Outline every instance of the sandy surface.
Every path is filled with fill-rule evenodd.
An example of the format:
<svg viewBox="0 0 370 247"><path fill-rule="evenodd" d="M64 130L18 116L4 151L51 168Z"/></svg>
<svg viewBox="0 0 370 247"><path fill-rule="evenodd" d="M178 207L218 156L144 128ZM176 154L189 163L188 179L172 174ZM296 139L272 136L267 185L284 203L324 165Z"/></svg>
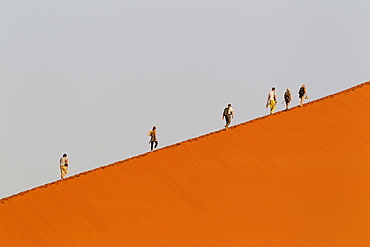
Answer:
<svg viewBox="0 0 370 247"><path fill-rule="evenodd" d="M43 186L0 200L0 246L285 246L370 246L370 81L359 86L288 111L257 119L228 129L213 133L88 172Z"/></svg>

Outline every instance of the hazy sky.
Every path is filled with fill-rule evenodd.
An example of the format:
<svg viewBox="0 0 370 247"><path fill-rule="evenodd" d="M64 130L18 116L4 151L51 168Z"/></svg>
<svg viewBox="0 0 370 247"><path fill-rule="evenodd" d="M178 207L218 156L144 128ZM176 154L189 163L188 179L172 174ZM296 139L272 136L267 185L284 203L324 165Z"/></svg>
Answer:
<svg viewBox="0 0 370 247"><path fill-rule="evenodd" d="M366 81L370 80L370 0L257 0L253 1L215 0L160 0L156 1L142 0L120 1L104 0L27 0L0 0L0 167L0 198L59 179L59 159L64 152L69 155L71 175L149 151L147 133L154 124L158 127L159 148L223 128L222 109L231 102L236 114L233 124L244 122L269 113L265 106L268 92L273 85L281 102L284 90L289 87L293 92L293 106L298 104L297 93L301 84L306 84L310 100L320 98ZM285 107L279 103L277 111Z"/></svg>

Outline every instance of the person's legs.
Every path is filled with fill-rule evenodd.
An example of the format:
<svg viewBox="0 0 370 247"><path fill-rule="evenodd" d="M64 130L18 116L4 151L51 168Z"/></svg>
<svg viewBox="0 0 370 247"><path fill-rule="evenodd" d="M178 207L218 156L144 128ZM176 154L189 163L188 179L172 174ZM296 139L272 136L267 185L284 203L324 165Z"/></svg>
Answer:
<svg viewBox="0 0 370 247"><path fill-rule="evenodd" d="M273 110L273 103L271 102L273 102L271 99L269 104L270 110L270 116L272 114Z"/></svg>
<svg viewBox="0 0 370 247"><path fill-rule="evenodd" d="M270 100L270 113L271 115L274 111L276 107L276 104L274 100Z"/></svg>
<svg viewBox="0 0 370 247"><path fill-rule="evenodd" d="M228 128L231 122L231 117L232 116L229 115L225 116L226 123L225 128Z"/></svg>
<svg viewBox="0 0 370 247"><path fill-rule="evenodd" d="M304 97L302 97L304 96L300 97L300 107L304 106L303 105Z"/></svg>
<svg viewBox="0 0 370 247"><path fill-rule="evenodd" d="M151 151L153 151L153 147L154 143L153 141L150 142L151 146Z"/></svg>
<svg viewBox="0 0 370 247"><path fill-rule="evenodd" d="M158 141L155 141L155 144L154 149L156 149L158 145Z"/></svg>
<svg viewBox="0 0 370 247"><path fill-rule="evenodd" d="M67 175L68 171L67 167L66 166L62 166L61 169L61 179L65 179L63 178Z"/></svg>

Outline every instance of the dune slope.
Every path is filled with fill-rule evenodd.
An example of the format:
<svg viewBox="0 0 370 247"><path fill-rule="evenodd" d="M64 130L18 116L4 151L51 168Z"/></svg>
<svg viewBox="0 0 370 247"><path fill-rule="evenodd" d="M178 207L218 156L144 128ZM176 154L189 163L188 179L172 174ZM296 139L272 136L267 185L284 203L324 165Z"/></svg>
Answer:
<svg viewBox="0 0 370 247"><path fill-rule="evenodd" d="M367 98L370 93L370 81L355 87L293 109L287 112L281 112L196 138L149 153L87 172L0 200L0 246L285 246L370 246L370 102Z"/></svg>

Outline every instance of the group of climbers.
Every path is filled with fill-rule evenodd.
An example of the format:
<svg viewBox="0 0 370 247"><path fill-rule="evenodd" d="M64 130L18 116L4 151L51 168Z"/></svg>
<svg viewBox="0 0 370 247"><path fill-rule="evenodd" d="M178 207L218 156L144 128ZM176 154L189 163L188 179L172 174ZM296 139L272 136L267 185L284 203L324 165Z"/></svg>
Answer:
<svg viewBox="0 0 370 247"><path fill-rule="evenodd" d="M278 102L277 101L276 90L274 86L271 91L268 95L266 106L266 108L270 107L270 114L273 114L274 111ZM229 105L224 109L222 119L226 119L226 123L224 127L227 129L231 123L231 119L234 118L234 112L231 106L231 104L227 104ZM300 100L300 107L304 106L303 105L304 99L308 99L307 93L305 85L302 85L299 90L298 93ZM290 89L287 89L284 94L284 102L281 103L285 102L286 106L285 110L288 110L293 97L292 96Z"/></svg>
<svg viewBox="0 0 370 247"><path fill-rule="evenodd" d="M276 107L277 103L276 90L274 86L271 91L268 95L266 106L266 108L270 107L270 114L274 114L273 113ZM298 93L300 100L300 107L304 106L303 105L304 99L308 99L306 88L304 84L300 87ZM290 89L287 89L284 94L284 102L281 103L284 103L285 101L286 106L285 110L288 110L293 97L291 92Z"/></svg>
<svg viewBox="0 0 370 247"><path fill-rule="evenodd" d="M273 113L276 107L277 101L276 90L274 86L271 91L268 95L266 106L266 108L270 107L270 114L274 114ZM225 119L226 123L224 127L227 129L231 123L231 121L234 117L234 111L231 104L227 104L229 105L224 109L222 119ZM151 151L155 151L158 145L157 134L156 126L153 126L152 130L148 134L150 138L149 142ZM63 154L62 158L60 158L60 163L61 179L64 179L68 172L68 161L67 154ZM304 99L308 99L307 93L305 85L302 85L298 92L300 100L300 107L302 107ZM292 94L290 90L291 89L287 89L284 94L284 101L286 105L285 111L286 109L287 111L292 100Z"/></svg>

